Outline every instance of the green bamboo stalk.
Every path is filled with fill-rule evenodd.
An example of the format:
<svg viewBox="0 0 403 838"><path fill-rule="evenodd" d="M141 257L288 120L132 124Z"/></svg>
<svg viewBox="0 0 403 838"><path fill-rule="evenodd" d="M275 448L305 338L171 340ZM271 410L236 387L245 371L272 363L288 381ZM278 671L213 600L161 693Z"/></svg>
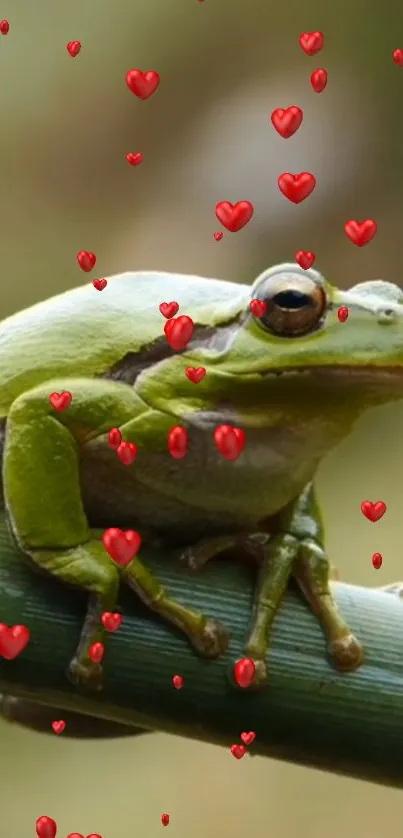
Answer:
<svg viewBox="0 0 403 838"><path fill-rule="evenodd" d="M120 629L110 636L105 658L106 677L104 693L92 697L79 694L65 677L66 666L73 655L85 613L85 601L80 594L34 572L20 555L0 520L0 620L10 625L25 623L32 635L27 648L13 661L0 660L0 692L121 724L168 732L227 746L239 741L241 731L255 730L256 738L249 752L403 788L403 600L383 592L334 582L335 595L345 616L366 647L366 662L359 671L347 675L336 672L326 659L324 636L314 617L296 592L289 590L277 617L269 661L271 677L267 687L256 693L234 688L231 682L234 661L241 657L248 624L253 592L253 576L250 568L224 561L213 562L198 575L188 575L178 568L173 556L148 553L144 556L176 598L227 623L232 633L229 652L222 660L208 661L198 658L184 638L141 605L133 594L122 591L121 606L124 616ZM175 691L171 682L174 673L184 676L184 688Z"/></svg>

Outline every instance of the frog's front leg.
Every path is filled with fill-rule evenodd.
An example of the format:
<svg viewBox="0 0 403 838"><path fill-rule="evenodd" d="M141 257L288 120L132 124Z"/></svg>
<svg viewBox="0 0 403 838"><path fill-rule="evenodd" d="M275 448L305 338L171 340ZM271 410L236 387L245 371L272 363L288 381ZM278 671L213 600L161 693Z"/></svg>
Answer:
<svg viewBox="0 0 403 838"><path fill-rule="evenodd" d="M107 554L102 543L89 528L80 490L80 445L107 434L112 425L127 429L137 420L146 426L149 410L130 387L124 384L98 379L72 379L47 382L18 397L11 407L7 420L3 465L4 496L11 527L18 543L40 568L62 581L85 589L90 596L87 616L76 653L69 670L69 676L75 683L92 688L100 688L102 672L100 664L92 661L89 652L92 643L105 642L105 633L101 618L103 611L115 611L121 575L149 607L183 630L197 649L207 656L214 657L226 648L228 637L221 624L189 609L172 600L137 555L122 572ZM56 413L49 401L50 393L64 390L72 393L72 401L65 411Z"/></svg>

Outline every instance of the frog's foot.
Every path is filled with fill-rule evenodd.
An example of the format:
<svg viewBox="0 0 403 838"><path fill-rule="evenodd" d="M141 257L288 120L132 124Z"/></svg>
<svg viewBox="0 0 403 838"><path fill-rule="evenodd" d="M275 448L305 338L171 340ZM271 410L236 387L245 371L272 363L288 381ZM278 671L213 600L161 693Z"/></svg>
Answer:
<svg viewBox="0 0 403 838"><path fill-rule="evenodd" d="M359 667L362 663L364 658L364 651L362 646L353 633L349 631L328 641L328 653L333 662L338 669L344 671L353 671Z"/></svg>
<svg viewBox="0 0 403 838"><path fill-rule="evenodd" d="M67 674L70 681L73 685L87 691L93 692L100 691L103 686L103 670L101 664L94 662L89 659L85 660L81 660L76 656L71 662L68 668Z"/></svg>
<svg viewBox="0 0 403 838"><path fill-rule="evenodd" d="M191 636L190 639L193 646L203 657L215 659L219 657L226 652L229 642L229 633L225 626L217 620L210 618L205 618L204 625L201 626L200 632Z"/></svg>

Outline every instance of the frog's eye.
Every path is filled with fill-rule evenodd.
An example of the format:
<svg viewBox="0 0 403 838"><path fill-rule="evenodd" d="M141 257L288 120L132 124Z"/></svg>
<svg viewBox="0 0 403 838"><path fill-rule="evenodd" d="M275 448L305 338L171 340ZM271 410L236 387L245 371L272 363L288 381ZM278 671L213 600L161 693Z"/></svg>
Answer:
<svg viewBox="0 0 403 838"><path fill-rule="evenodd" d="M315 274L315 279L305 273L300 275L297 270L270 272L256 283L252 297L265 303L265 312L257 318L263 327L275 334L286 337L300 336L316 329L320 324L326 309L327 301L325 291L320 281L319 274Z"/></svg>

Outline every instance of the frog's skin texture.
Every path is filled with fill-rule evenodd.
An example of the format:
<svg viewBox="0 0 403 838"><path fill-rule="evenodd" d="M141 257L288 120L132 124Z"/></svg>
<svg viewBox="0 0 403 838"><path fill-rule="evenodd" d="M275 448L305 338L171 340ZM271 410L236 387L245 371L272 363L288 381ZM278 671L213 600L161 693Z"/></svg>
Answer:
<svg viewBox="0 0 403 838"><path fill-rule="evenodd" d="M365 283L343 292L332 286L316 272L287 263L264 272L251 286L191 276L155 273L130 273L110 278L106 289L98 294L90 284L37 305L0 323L0 413L3 429L3 495L12 531L23 551L42 569L89 592L89 610L69 676L80 687L99 688L102 683L101 665L91 661L87 652L93 642L106 642L100 614L115 610L120 580L130 586L150 608L184 631L200 654L216 658L227 648L226 627L173 601L139 557L121 569L107 556L97 529L114 526L139 530L141 536L179 546L187 565L196 570L217 554L236 548L254 558L259 566L255 603L244 653L256 661L255 687L267 679L267 651L274 617L291 574L324 627L330 656L340 669L354 669L362 662L362 648L340 615L329 588L330 568L312 482L321 458L348 434L355 420L369 407L403 398L403 294L396 286L379 281ZM175 299L196 324L193 339L183 352L173 352L165 339L159 303ZM244 428L246 445L238 459L229 463L216 449L212 436L214 428L223 422ZM119 427L125 440L136 443L140 450L133 466L125 467L107 443L110 427ZM178 423L187 429L190 441L187 458L173 460L167 449L167 432ZM49 402L50 393L70 391L74 399L65 411L57 414ZM196 386L185 377L186 366L207 367L206 377ZM267 301L267 314L258 321L248 308L252 297ZM340 324L336 312L341 305L349 308L348 320Z"/></svg>

